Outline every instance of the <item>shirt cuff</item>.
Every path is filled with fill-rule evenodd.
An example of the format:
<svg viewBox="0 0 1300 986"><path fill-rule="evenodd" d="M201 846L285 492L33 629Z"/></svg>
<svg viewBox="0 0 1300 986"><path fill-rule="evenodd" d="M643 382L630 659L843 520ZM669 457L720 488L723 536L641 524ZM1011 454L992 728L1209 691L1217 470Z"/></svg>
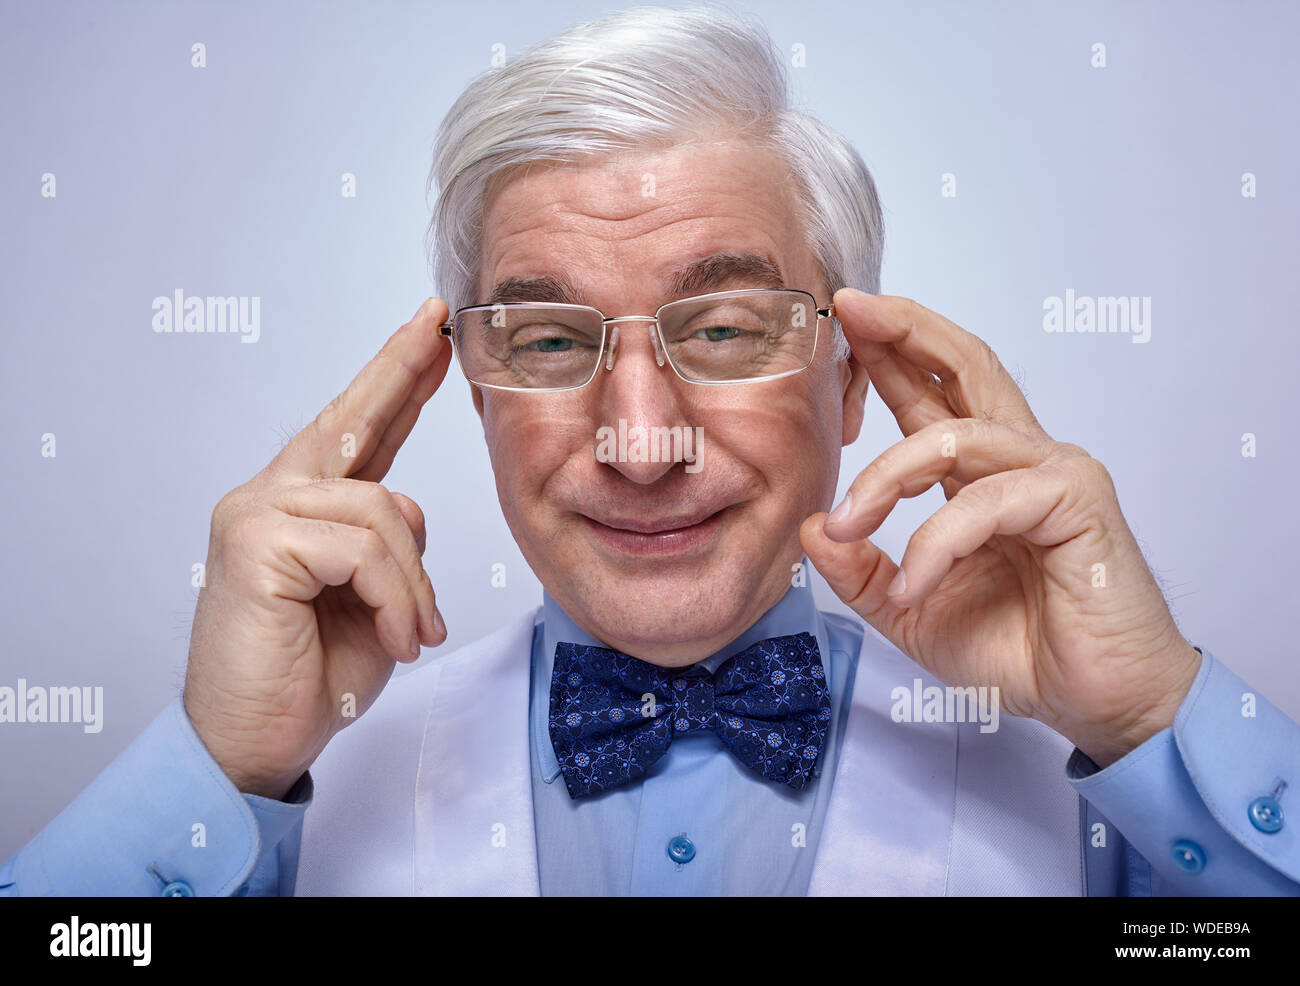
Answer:
<svg viewBox="0 0 1300 986"><path fill-rule="evenodd" d="M62 812L0 870L0 891L24 895L134 895L225 896L292 892L303 817L313 798L312 778L305 772L282 802L240 792L211 757L189 720L178 695L112 763Z"/></svg>
<svg viewBox="0 0 1300 986"><path fill-rule="evenodd" d="M1199 671L1170 728L1161 731L1121 759L1102 769L1076 748L1066 764L1066 777L1075 790L1112 822L1152 867L1152 894L1239 895L1300 894L1300 727L1202 648ZM1287 818L1287 801L1296 808Z"/></svg>

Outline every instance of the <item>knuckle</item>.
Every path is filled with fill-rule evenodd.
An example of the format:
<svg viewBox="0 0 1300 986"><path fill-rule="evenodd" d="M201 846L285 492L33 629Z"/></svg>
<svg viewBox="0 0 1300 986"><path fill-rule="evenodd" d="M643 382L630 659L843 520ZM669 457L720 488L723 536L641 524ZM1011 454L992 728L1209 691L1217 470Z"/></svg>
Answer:
<svg viewBox="0 0 1300 986"><path fill-rule="evenodd" d="M238 489L229 492L220 498L214 507L211 516L211 528L214 533L222 532L239 514L242 508L242 498Z"/></svg>
<svg viewBox="0 0 1300 986"><path fill-rule="evenodd" d="M937 450L941 451L951 440L950 436L954 437L965 429L960 419L952 418L945 418L929 423L917 431L912 437L919 440L923 447L932 453Z"/></svg>
<svg viewBox="0 0 1300 986"><path fill-rule="evenodd" d="M359 543L362 563L370 565L378 565L390 560L383 539L378 533L368 528L360 528L361 533Z"/></svg>
<svg viewBox="0 0 1300 986"><path fill-rule="evenodd" d="M1019 451L1023 445L1037 446L1037 441L1014 424L991 413L973 421L972 430L991 452L1009 454L1019 458Z"/></svg>
<svg viewBox="0 0 1300 986"><path fill-rule="evenodd" d="M375 510L381 509L385 502L385 489L379 484L372 481L348 478L339 481L340 485L346 495L355 502Z"/></svg>
<svg viewBox="0 0 1300 986"><path fill-rule="evenodd" d="M929 438L940 438L946 433L954 433L969 430L974 423L973 419L949 417L931 422L920 429L916 434L922 434Z"/></svg>
<svg viewBox="0 0 1300 986"><path fill-rule="evenodd" d="M396 501L388 489L381 484L365 482L364 498L370 522L375 524L388 523L395 521L402 521L401 514Z"/></svg>
<svg viewBox="0 0 1300 986"><path fill-rule="evenodd" d="M322 518L310 518L311 532L313 536L322 537L330 537L337 538L338 532L335 524Z"/></svg>
<svg viewBox="0 0 1300 986"><path fill-rule="evenodd" d="M346 406L347 395L348 391L344 390L335 395L328 403L315 420L319 424L322 418L334 416L338 414Z"/></svg>
<svg viewBox="0 0 1300 986"><path fill-rule="evenodd" d="M241 554L251 554L261 546L265 545L267 541L266 520L260 511L242 510L231 517L222 528L221 539L223 544Z"/></svg>
<svg viewBox="0 0 1300 986"><path fill-rule="evenodd" d="M972 483L960 488L949 502L950 505L955 505L955 509L963 513L978 511L988 504L990 496L989 489L978 483Z"/></svg>
<svg viewBox="0 0 1300 986"><path fill-rule="evenodd" d="M1100 461L1086 455L1073 459L1074 468L1080 471L1086 484L1102 489L1114 489L1113 479L1108 470Z"/></svg>
<svg viewBox="0 0 1300 986"><path fill-rule="evenodd" d="M372 440L383 433L383 423L373 411L368 409L364 409L357 412L351 419L347 421L345 430L355 436L358 453Z"/></svg>
<svg viewBox="0 0 1300 986"><path fill-rule="evenodd" d="M344 420L349 406L349 390L344 390L331 399L316 417L310 422L305 430L309 430L309 436L315 444L327 438L332 441L336 433L341 433L340 422Z"/></svg>
<svg viewBox="0 0 1300 986"><path fill-rule="evenodd" d="M949 458L953 457L961 448L961 444L973 438L978 424L978 420L966 418L944 418L927 425L914 434L923 437L926 449L933 455Z"/></svg>
<svg viewBox="0 0 1300 986"><path fill-rule="evenodd" d="M926 309L918 302L910 297L903 298L900 308L900 326L910 332L914 329L917 323L923 319Z"/></svg>
<svg viewBox="0 0 1300 986"><path fill-rule="evenodd" d="M861 470L854 484L861 492L877 484L888 474L892 455L890 450L886 450Z"/></svg>
<svg viewBox="0 0 1300 986"><path fill-rule="evenodd" d="M967 332L966 345L960 347L961 374L970 374L973 378L985 381L997 380L1003 371L1000 361L996 353L985 341L975 334Z"/></svg>
<svg viewBox="0 0 1300 986"><path fill-rule="evenodd" d="M903 480L896 475L899 452L893 448L882 453L862 470L853 484L852 489L855 493L873 500L888 494L901 495Z"/></svg>

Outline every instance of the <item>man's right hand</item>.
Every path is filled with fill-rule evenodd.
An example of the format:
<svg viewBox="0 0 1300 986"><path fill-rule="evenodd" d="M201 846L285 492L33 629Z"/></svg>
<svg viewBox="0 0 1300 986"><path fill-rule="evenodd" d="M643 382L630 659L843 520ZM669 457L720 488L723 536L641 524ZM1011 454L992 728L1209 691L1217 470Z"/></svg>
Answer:
<svg viewBox="0 0 1300 986"><path fill-rule="evenodd" d="M433 647L446 641L446 630L421 559L425 546L424 516L414 501L379 485L422 409L445 377L451 358L451 343L437 329L448 315L444 302L430 298L347 387L251 481L224 496L213 511L206 574L195 613L183 700L187 714L210 753L241 792L281 799L335 734L374 703L396 665L417 660L422 643Z"/></svg>

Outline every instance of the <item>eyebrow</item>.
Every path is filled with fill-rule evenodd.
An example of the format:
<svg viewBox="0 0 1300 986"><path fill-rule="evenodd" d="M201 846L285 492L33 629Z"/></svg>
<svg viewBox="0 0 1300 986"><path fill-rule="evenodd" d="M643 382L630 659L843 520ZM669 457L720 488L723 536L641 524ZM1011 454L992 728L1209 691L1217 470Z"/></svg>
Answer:
<svg viewBox="0 0 1300 986"><path fill-rule="evenodd" d="M784 288L784 277L778 264L764 256L752 253L719 252L672 268L661 279L666 285L671 298L679 298L721 289L730 283L745 287ZM583 304L581 292L567 279L557 274L526 277L509 277L495 284L485 305L527 302L562 304Z"/></svg>
<svg viewBox="0 0 1300 986"><path fill-rule="evenodd" d="M532 277L510 277L498 282L491 292L486 304L505 304L519 302L542 302L560 304L580 304L580 294L570 281L560 276L545 275Z"/></svg>
<svg viewBox="0 0 1300 986"><path fill-rule="evenodd" d="M666 282L673 297L682 297L722 289L725 285L740 282L742 287L785 288L784 278L779 266L773 261L759 254L720 252L680 266L669 272Z"/></svg>

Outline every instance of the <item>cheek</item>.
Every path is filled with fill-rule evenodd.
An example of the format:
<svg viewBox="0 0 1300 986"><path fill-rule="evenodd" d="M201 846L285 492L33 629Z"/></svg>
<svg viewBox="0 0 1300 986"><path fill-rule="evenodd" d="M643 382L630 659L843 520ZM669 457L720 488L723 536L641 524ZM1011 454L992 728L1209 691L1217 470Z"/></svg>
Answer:
<svg viewBox="0 0 1300 986"><path fill-rule="evenodd" d="M588 433L580 424L585 418L577 408L556 408L547 398L527 395L491 394L485 397L483 418L486 441L503 509L508 513L521 511L541 501L547 483L574 461L581 450L583 436Z"/></svg>
<svg viewBox="0 0 1300 986"><path fill-rule="evenodd" d="M717 441L725 446L728 454L743 462L749 471L762 478L763 492L754 498L760 510L767 516L802 519L824 507L824 501L833 495L839 469L840 408L833 381L818 374L786 385L772 383L768 392L756 391L758 399L735 408L718 424ZM706 428L705 441L710 437Z"/></svg>

